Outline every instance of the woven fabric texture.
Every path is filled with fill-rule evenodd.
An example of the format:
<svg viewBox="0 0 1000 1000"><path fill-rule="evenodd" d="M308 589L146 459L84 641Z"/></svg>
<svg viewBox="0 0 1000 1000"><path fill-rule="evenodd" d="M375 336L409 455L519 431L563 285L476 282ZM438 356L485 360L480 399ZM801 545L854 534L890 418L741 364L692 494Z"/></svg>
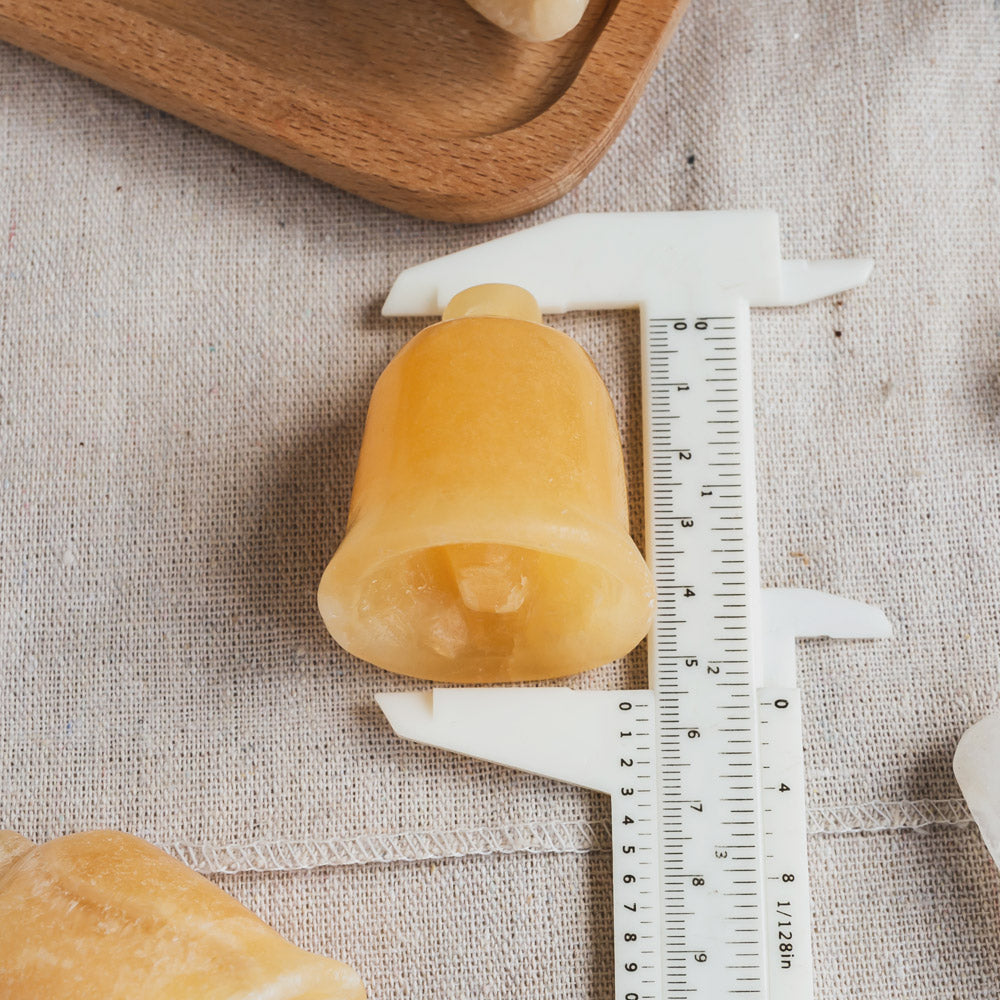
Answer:
<svg viewBox="0 0 1000 1000"><path fill-rule="evenodd" d="M986 1000L1000 994L1000 881L952 778L950 759L961 732L1000 700L1000 5L986 0L843 3L695 1L620 137L591 175L562 200L521 220L467 227L418 221L361 201L11 47L0 45L0 824L38 840L105 825L150 838L217 880L299 944L352 961L378 1000L551 995L581 1000L612 995L609 805L597 794L397 740L371 696L426 687L353 659L330 640L314 606L319 576L343 533L368 396L379 372L421 323L378 315L394 275L414 263L574 211L776 208L787 258L872 256L876 270L863 289L805 306L753 314L762 575L765 585L813 587L881 605L896 628L892 641L801 645L818 997ZM640 544L641 420L637 315L576 313L560 324L592 354L617 406ZM581 689L645 686L644 646L622 661L564 682Z"/></svg>

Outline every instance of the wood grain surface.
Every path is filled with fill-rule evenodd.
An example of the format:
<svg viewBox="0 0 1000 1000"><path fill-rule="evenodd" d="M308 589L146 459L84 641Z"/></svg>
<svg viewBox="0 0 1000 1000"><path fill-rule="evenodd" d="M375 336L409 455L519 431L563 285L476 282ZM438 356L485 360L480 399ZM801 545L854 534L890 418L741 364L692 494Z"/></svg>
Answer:
<svg viewBox="0 0 1000 1000"><path fill-rule="evenodd" d="M485 21L461 0L254 0L131 0L0 0L0 37L173 114L368 199L408 213L440 220L474 222L510 217L535 209L569 191L592 169L625 122L688 0L592 0L580 25L561 40L526 44Z"/></svg>

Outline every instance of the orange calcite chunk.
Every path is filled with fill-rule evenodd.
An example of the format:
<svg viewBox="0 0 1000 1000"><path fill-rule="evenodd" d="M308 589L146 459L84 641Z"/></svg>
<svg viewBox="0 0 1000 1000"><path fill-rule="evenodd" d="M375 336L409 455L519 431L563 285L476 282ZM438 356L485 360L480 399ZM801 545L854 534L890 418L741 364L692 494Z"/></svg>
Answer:
<svg viewBox="0 0 1000 1000"><path fill-rule="evenodd" d="M629 534L622 451L612 402L589 356L571 337L543 325L535 300L521 288L494 285L473 287L454 298L441 321L410 340L382 373L371 397L345 537L319 587L319 608L332 635L353 654L394 672L440 681L490 683L558 677L595 667L628 653L648 632L653 606L652 576Z"/></svg>
<svg viewBox="0 0 1000 1000"><path fill-rule="evenodd" d="M15 833L0 830L0 995L5 1000L264 1000L364 1000L366 993L356 973L343 963L306 953L288 942L215 885L144 841L112 830L69 835L37 847Z"/></svg>

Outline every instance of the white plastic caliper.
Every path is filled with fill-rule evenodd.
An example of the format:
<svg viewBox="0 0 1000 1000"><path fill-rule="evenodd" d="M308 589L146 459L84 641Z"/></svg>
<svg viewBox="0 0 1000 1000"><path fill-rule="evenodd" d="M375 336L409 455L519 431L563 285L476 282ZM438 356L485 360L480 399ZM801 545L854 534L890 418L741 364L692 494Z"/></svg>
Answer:
<svg viewBox="0 0 1000 1000"><path fill-rule="evenodd" d="M553 688L444 689L376 696L399 736L609 793L612 803L616 1000L810 999L813 992L800 703L795 683L794 639L805 636L873 638L892 634L883 612L864 604L807 590L762 590L759 581L748 308L797 304L859 286L870 275L871 261L782 262L776 215L767 211L572 215L411 268L398 277L382 310L387 315L438 315L454 294L477 283L500 282L523 286L537 298L543 312L634 307L641 311L647 556L657 583L657 612L649 640L650 690L597 692Z"/></svg>

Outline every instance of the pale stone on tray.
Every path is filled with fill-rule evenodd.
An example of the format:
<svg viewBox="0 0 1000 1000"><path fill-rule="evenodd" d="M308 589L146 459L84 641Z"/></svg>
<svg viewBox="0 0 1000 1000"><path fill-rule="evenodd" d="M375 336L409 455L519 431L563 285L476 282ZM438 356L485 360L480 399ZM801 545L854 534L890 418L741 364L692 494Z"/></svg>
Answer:
<svg viewBox="0 0 1000 1000"><path fill-rule="evenodd" d="M527 41L548 41L563 36L580 22L588 0L468 0L471 6L483 16L498 26Z"/></svg>
<svg viewBox="0 0 1000 1000"><path fill-rule="evenodd" d="M1000 866L1000 710L971 727L960 740L954 758L954 771L962 792L979 827L983 838L996 863Z"/></svg>

